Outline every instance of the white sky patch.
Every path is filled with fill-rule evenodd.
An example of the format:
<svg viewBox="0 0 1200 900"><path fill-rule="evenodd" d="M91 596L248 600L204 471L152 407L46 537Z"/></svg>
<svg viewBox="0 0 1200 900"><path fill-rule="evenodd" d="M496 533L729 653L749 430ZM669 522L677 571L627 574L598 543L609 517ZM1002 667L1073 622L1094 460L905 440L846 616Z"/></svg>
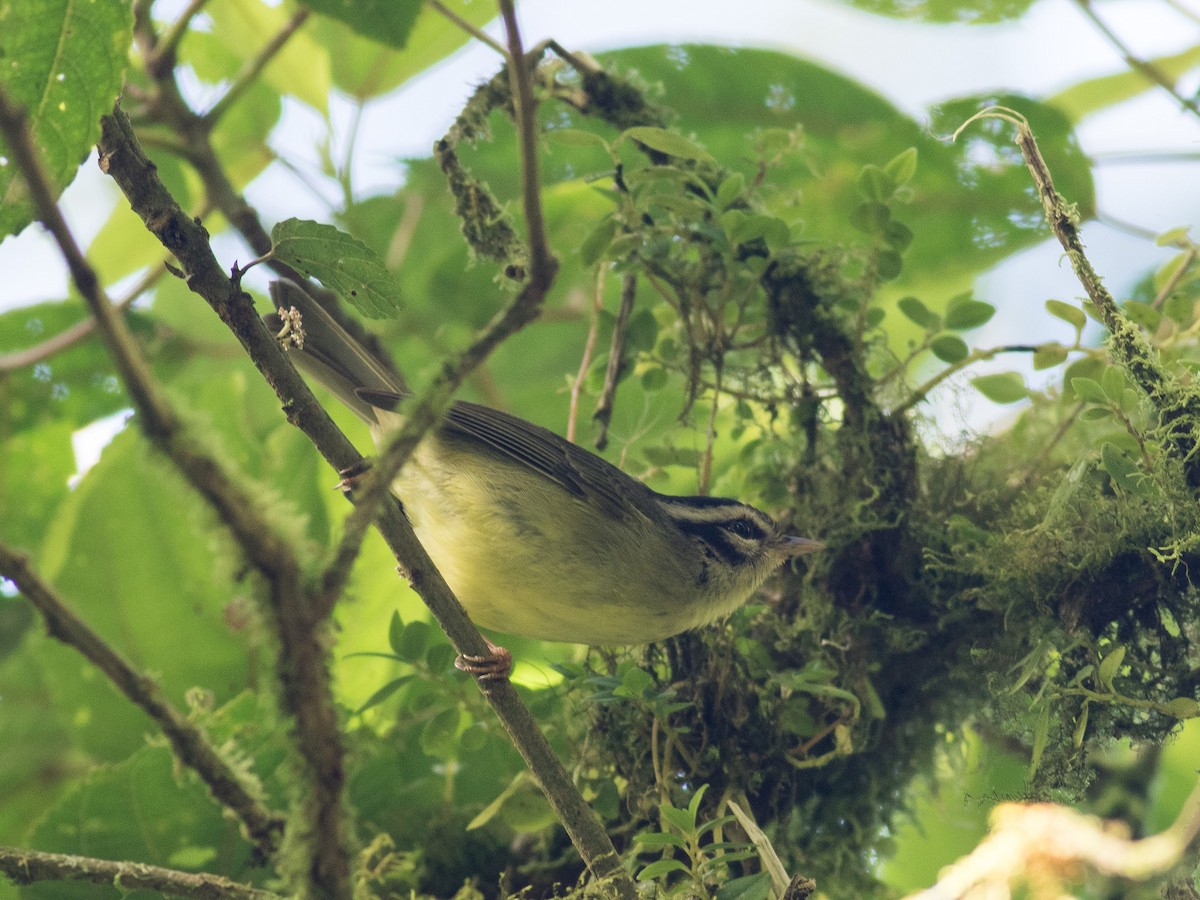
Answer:
<svg viewBox="0 0 1200 900"><path fill-rule="evenodd" d="M72 434L72 442L76 463L76 473L68 479L69 487L74 488L82 478L98 461L103 450L126 426L133 414L132 410L127 408L92 422Z"/></svg>

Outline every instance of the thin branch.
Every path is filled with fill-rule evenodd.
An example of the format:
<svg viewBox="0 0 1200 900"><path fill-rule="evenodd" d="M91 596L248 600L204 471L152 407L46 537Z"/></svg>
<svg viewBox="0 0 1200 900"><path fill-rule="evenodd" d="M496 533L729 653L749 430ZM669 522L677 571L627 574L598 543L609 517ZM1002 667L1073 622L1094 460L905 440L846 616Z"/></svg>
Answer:
<svg viewBox="0 0 1200 900"><path fill-rule="evenodd" d="M158 724L179 760L197 773L219 803L236 814L245 826L251 841L265 857L271 857L278 848L284 825L284 818L264 807L256 797L256 792L218 753L202 730L170 704L158 683L151 677L137 671L99 635L83 622L35 572L25 556L0 543L0 573L11 580L41 615L50 636L79 652L102 672L116 688Z"/></svg>
<svg viewBox="0 0 1200 900"><path fill-rule="evenodd" d="M1117 34L1110 29L1096 13L1092 5L1092 0L1074 0L1084 14L1121 55L1126 64L1163 89L1185 109L1200 117L1200 108L1195 101L1182 95L1176 88L1172 80L1155 65L1136 56Z"/></svg>
<svg viewBox="0 0 1200 900"><path fill-rule="evenodd" d="M575 442L579 402L586 374L593 358L598 337L600 314L603 308L603 295L607 272L607 266L597 265L593 295L593 307L581 360L576 376L573 380L570 389L569 411L566 437L568 441Z"/></svg>
<svg viewBox="0 0 1200 900"><path fill-rule="evenodd" d="M992 348L973 350L964 358L948 366L914 390L907 400L894 410L893 415L897 416L905 412L923 401L933 389L958 372L978 362L989 360L1002 353L1034 353L1040 348L1035 345L1004 345Z"/></svg>
<svg viewBox="0 0 1200 900"><path fill-rule="evenodd" d="M147 59L147 64L149 68L169 70L174 68L178 47L184 36L188 33L192 20L201 10L208 0L190 0L189 4L163 34L156 44L153 60Z"/></svg>
<svg viewBox="0 0 1200 900"><path fill-rule="evenodd" d="M98 320L90 316L59 333L32 347L0 355L0 372L12 371L34 365L80 342L95 330ZM155 265L120 299L112 303L115 312L123 312L159 279L167 272L163 265Z"/></svg>
<svg viewBox="0 0 1200 900"><path fill-rule="evenodd" d="M548 290L557 268L557 262L550 253L541 201L537 138L536 103L533 92L532 83L512 0L498 0L507 35L509 52L509 74L514 112L519 141L524 213L530 258L530 286L541 280L533 290L542 294Z"/></svg>
<svg viewBox="0 0 1200 900"><path fill-rule="evenodd" d="M592 417L600 426L594 446L601 450L606 448L608 440L608 430L614 406L616 389L625 355L625 351L628 334L628 326L636 296L636 274L630 273L623 277L620 303L611 338L609 353L603 386Z"/></svg>
<svg viewBox="0 0 1200 900"><path fill-rule="evenodd" d="M289 39L309 18L310 12L309 8L301 7L267 43L253 59L249 60L225 93L201 118L207 128L211 129L250 86L254 83L265 68L283 48Z"/></svg>
<svg viewBox="0 0 1200 900"><path fill-rule="evenodd" d="M428 5L465 32L494 50L503 56L508 54L503 45L468 21L464 19L451 10L438 0L427 0Z"/></svg>
<svg viewBox="0 0 1200 900"><path fill-rule="evenodd" d="M17 885L26 885L41 881L73 881L120 887L124 891L148 890L158 892L167 896L205 900L285 900L281 895L240 883L218 875L186 872L138 863L118 862L87 857L25 850L0 846L0 872Z"/></svg>

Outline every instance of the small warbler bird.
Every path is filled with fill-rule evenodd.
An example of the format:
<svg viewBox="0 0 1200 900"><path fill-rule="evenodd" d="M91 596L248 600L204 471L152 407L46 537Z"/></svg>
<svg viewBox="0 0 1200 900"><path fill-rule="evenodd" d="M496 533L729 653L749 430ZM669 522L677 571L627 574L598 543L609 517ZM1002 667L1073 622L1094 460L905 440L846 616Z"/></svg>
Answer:
<svg viewBox="0 0 1200 900"><path fill-rule="evenodd" d="M786 559L824 548L819 541L788 535L765 513L738 501L704 496L670 496L657 493L594 454L537 425L501 411L467 402L453 404L441 425L421 443L392 486L420 542L475 623L497 631L554 641L600 645L649 643L700 626L733 612ZM377 444L404 419L397 410L409 392L402 381L378 362L299 285L283 279L270 285L272 299L282 315L298 310L304 333L299 365L369 424ZM276 333L282 329L281 315L267 315L264 320Z"/></svg>

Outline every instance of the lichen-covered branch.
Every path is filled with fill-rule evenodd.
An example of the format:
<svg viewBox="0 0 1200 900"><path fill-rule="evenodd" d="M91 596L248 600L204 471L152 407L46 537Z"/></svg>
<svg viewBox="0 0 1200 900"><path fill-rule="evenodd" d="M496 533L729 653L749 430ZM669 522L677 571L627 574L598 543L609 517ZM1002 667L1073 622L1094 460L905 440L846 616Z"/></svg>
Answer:
<svg viewBox="0 0 1200 900"><path fill-rule="evenodd" d="M26 885L44 881L71 881L110 886L118 885L125 891L155 891L169 897L192 898L196 900L285 900L281 895L236 882L224 877L205 873L184 872L146 864L98 859L90 857L33 851L0 846L0 872L16 885Z"/></svg>

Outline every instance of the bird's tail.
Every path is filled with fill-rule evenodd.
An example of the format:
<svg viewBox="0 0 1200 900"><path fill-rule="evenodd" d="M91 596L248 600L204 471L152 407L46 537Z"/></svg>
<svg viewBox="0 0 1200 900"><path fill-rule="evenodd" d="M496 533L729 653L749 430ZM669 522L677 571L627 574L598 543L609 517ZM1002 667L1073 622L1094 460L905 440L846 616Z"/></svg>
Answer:
<svg viewBox="0 0 1200 900"><path fill-rule="evenodd" d="M275 308L299 310L304 336L303 347L297 350L294 358L301 370L329 389L347 406L369 424L378 424L377 411L388 406L379 399L392 396L397 401L408 393L402 378L387 369L344 329L309 292L293 281L284 279L270 283L270 292ZM284 324L278 314L272 313L263 317L267 326L278 333Z"/></svg>

